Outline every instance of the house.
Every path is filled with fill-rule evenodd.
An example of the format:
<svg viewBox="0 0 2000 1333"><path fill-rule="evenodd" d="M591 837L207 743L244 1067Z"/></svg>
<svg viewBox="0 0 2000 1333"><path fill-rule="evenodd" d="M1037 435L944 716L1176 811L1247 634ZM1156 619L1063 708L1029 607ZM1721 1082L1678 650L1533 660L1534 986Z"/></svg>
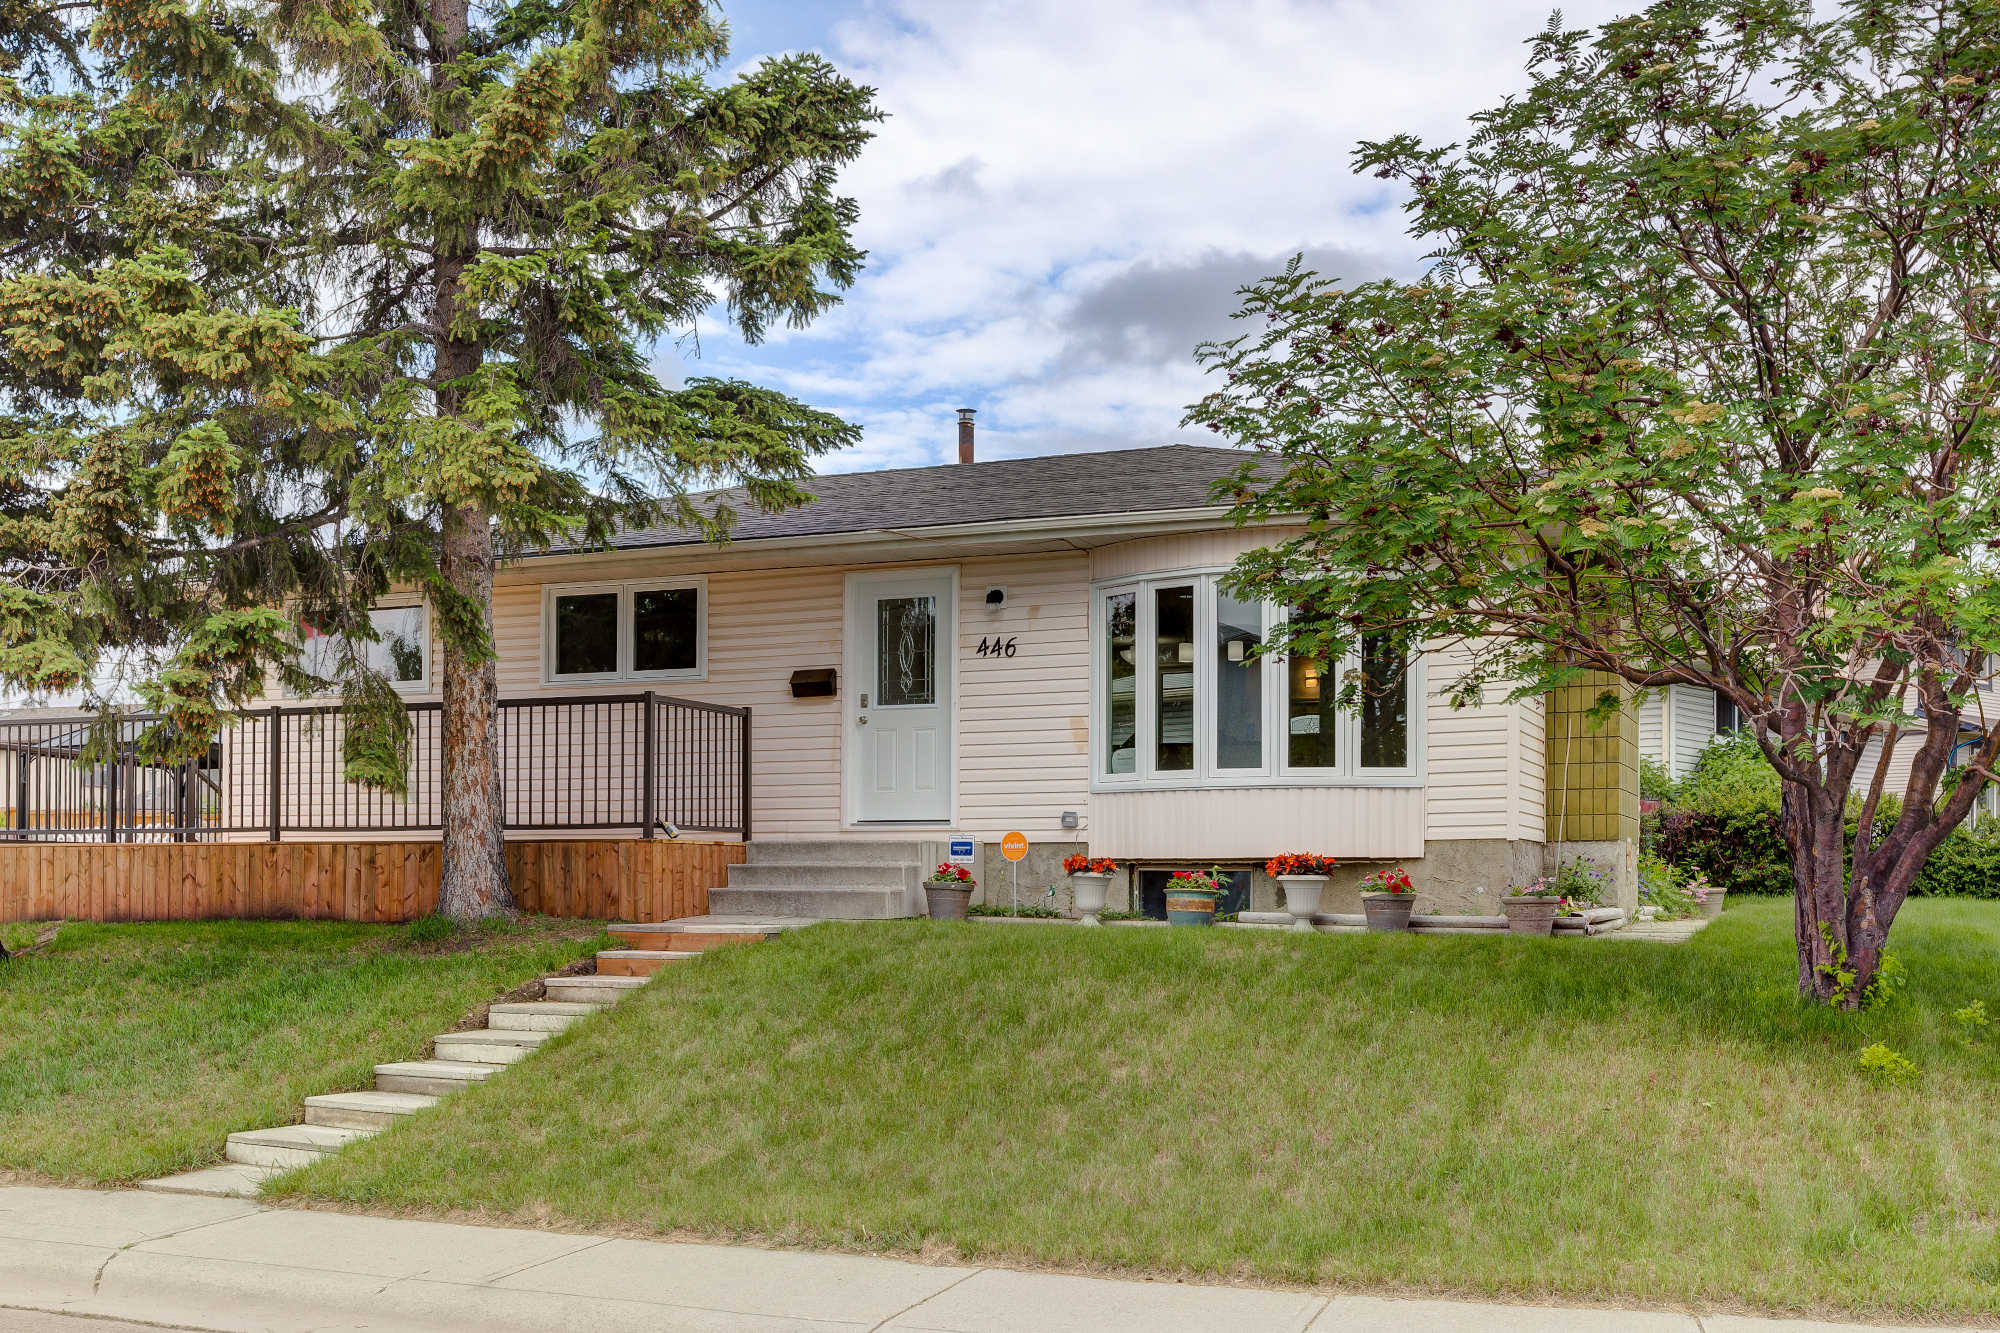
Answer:
<svg viewBox="0 0 2000 1333"><path fill-rule="evenodd" d="M1234 526L1211 488L1244 460L1237 450L1181 446L976 462L965 412L958 464L817 477L813 504L773 515L743 507L733 540L719 548L679 529L629 529L603 548L564 547L514 558L497 573L494 596L509 822L520 835L697 836L752 840L786 865L737 866L716 911L811 904L827 915L899 914L919 908L918 872L953 854L973 866L988 899L1044 901L1069 853L1114 857L1129 868L1112 901L1155 913L1171 869L1215 865L1237 872L1234 907L1279 904L1260 863L1281 850L1328 852L1344 862L1328 908L1352 911L1353 880L1370 867L1407 866L1428 910L1489 911L1506 886L1538 876L1557 843L1611 863L1629 895L1637 826L1638 736L1628 717L1607 731L1585 718L1597 686L1516 702L1494 687L1479 706L1454 710L1443 697L1459 669L1450 654L1426 653L1400 673L1404 688L1343 712L1310 664L1253 655L1276 610L1233 597L1219 582L1240 552L1286 535L1283 527ZM426 608L408 596L376 608L380 641L366 649L409 698L414 726L410 791L400 798L342 782L332 701L277 700L225 734L219 771L204 775L200 837L285 838L420 834L436 828L437 682ZM1009 831L1026 835L1026 859L1004 862L998 844ZM1367 670L1392 679L1402 667L1369 643Z"/></svg>

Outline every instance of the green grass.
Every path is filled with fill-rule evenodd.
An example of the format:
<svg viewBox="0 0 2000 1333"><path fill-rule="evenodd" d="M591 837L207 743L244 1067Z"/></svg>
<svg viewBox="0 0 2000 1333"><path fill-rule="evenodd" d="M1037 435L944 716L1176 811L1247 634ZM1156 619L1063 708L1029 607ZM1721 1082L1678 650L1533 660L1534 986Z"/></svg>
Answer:
<svg viewBox="0 0 2000 1333"><path fill-rule="evenodd" d="M1795 1001L1787 902L1740 903L1690 944L1164 930L1013 929L914 922L820 927L692 962L553 1042L527 1064L277 1187L368 1207L467 1211L495 1220L695 1232L817 1246L1209 1276L1535 1297L1941 1318L2000 1308L1999 1039L1990 1030L1963 1044L1948 1014L1976 997L2000 1014L2000 908L1964 903L1912 902L1895 928L1912 986L1895 1011L1844 1016ZM1859 1052L1878 1040L1917 1063L1915 1084L1880 1086L1860 1070Z"/></svg>
<svg viewBox="0 0 2000 1333"><path fill-rule="evenodd" d="M49 947L0 965L0 1170L63 1181L111 1182L145 1178L216 1162L228 1132L297 1121L306 1095L372 1086L372 1064L420 1055L426 1039L448 1028L473 1006L601 945L597 924L532 920L481 932L442 952L418 944L407 927L295 922L217 922L128 925L67 924ZM5 926L8 948L32 944L38 927Z"/></svg>

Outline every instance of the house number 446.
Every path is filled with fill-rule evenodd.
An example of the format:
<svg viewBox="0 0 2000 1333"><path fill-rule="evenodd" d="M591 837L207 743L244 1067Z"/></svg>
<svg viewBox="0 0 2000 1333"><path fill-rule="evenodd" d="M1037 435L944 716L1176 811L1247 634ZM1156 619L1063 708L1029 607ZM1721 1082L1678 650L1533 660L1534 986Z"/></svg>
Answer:
<svg viewBox="0 0 2000 1333"><path fill-rule="evenodd" d="M977 649L977 655L982 658L1012 658L1016 655L1017 639L1012 636L1004 638L995 636L982 638Z"/></svg>

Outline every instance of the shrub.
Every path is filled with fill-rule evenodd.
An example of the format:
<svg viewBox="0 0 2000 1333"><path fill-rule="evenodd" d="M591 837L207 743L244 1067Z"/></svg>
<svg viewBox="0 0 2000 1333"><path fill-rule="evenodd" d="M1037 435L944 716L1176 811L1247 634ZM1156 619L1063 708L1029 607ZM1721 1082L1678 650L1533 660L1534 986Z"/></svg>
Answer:
<svg viewBox="0 0 2000 1333"><path fill-rule="evenodd" d="M1703 751L1689 775L1671 788L1665 799L1679 809L1713 815L1742 815L1778 812L1780 797L1780 781L1751 733L1745 731L1718 738Z"/></svg>
<svg viewBox="0 0 2000 1333"><path fill-rule="evenodd" d="M1914 1062L1879 1041L1864 1048L1859 1057L1859 1065L1863 1072L1880 1082L1893 1083L1910 1083L1917 1079L1919 1071Z"/></svg>

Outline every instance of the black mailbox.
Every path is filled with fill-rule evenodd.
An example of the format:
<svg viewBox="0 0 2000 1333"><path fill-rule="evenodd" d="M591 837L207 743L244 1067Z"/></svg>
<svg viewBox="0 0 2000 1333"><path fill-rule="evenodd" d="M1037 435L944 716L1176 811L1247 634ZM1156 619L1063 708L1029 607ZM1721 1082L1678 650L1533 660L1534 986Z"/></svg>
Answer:
<svg viewBox="0 0 2000 1333"><path fill-rule="evenodd" d="M829 667L796 669L789 679L793 698L834 697L837 693L837 669Z"/></svg>

